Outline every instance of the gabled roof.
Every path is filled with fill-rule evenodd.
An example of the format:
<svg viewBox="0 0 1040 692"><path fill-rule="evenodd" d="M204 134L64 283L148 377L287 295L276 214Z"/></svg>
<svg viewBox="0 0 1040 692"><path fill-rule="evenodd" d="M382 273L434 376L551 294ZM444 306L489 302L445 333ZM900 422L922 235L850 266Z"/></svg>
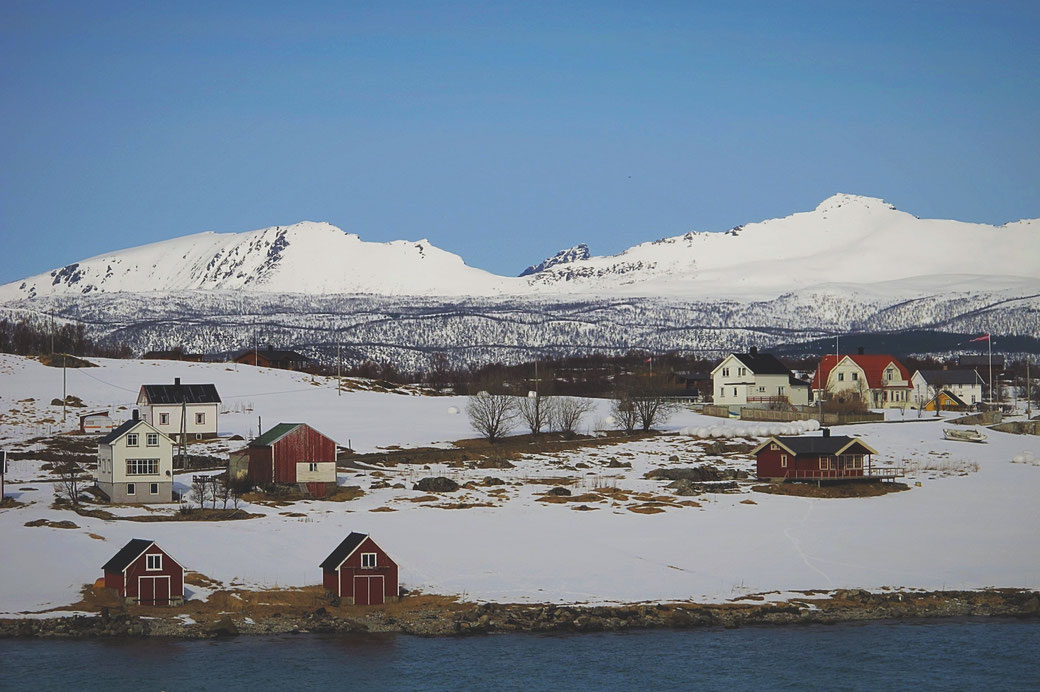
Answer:
<svg viewBox="0 0 1040 692"><path fill-rule="evenodd" d="M150 385L142 385L142 389L147 399L150 404L189 404L220 403L221 399L213 384L162 384Z"/></svg>
<svg viewBox="0 0 1040 692"><path fill-rule="evenodd" d="M795 456L804 455L836 455L844 453L849 447L857 444L863 447L868 453L875 454L879 453L857 437L841 436L786 436L782 437L771 437L750 452L755 455L766 446L775 442Z"/></svg>
<svg viewBox="0 0 1040 692"><path fill-rule="evenodd" d="M102 570L106 572L121 572L132 563L152 545L155 541L144 539L132 539L107 562L103 565Z"/></svg>
<svg viewBox="0 0 1040 692"><path fill-rule="evenodd" d="M930 369L926 370L917 370L915 374L920 374L929 385L939 386L953 384L963 384L972 385L980 382L980 377L974 369L965 369L947 370Z"/></svg>
<svg viewBox="0 0 1040 692"><path fill-rule="evenodd" d="M336 570L368 537L368 535L356 532L351 532L330 554L321 564L320 568L324 570Z"/></svg>
<svg viewBox="0 0 1040 692"><path fill-rule="evenodd" d="M166 437L166 435L143 420L138 418L136 419L132 418L115 428L98 441L102 444L110 444L132 430L139 425L145 425L151 430L160 434Z"/></svg>
<svg viewBox="0 0 1040 692"><path fill-rule="evenodd" d="M910 372L895 357L887 354L847 354L841 355L829 354L822 357L812 381L814 389L819 390L826 387L830 373L839 363L846 359L853 361L864 371L867 387L871 389L883 389L886 385L882 375L889 364L895 364L902 379L908 382L904 387L909 388Z"/></svg>
<svg viewBox="0 0 1040 692"><path fill-rule="evenodd" d="M106 409L106 411L97 411L86 413L81 414L79 417L80 421L88 417L95 416L102 416L109 417L109 413Z"/></svg>
<svg viewBox="0 0 1040 692"><path fill-rule="evenodd" d="M966 408L969 405L956 395L948 390L942 390L936 394L933 398L926 403L926 407L933 404L942 397L945 397L952 401L955 405Z"/></svg>
<svg viewBox="0 0 1040 692"><path fill-rule="evenodd" d="M809 382L801 379L793 375L789 375L789 382L790 386L809 387Z"/></svg>
<svg viewBox="0 0 1040 692"><path fill-rule="evenodd" d="M305 424L299 423L281 423L276 425L259 437L249 442L248 447L262 447L269 446L274 443L300 426Z"/></svg>
<svg viewBox="0 0 1040 692"><path fill-rule="evenodd" d="M748 368L752 374L771 374L792 375L790 369L783 365L776 357L771 354L759 353L731 353L727 358L731 357L735 358ZM713 375L722 365L727 359L723 359L721 363L712 370Z"/></svg>

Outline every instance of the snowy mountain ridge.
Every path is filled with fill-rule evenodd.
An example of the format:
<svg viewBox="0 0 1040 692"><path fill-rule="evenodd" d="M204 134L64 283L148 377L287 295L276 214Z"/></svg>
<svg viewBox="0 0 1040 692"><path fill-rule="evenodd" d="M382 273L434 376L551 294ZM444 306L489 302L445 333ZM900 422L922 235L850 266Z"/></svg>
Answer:
<svg viewBox="0 0 1040 692"><path fill-rule="evenodd" d="M697 231L640 244L612 256L590 256L584 244L565 250L517 278L500 276L466 265L462 258L423 241L367 242L328 223L303 222L242 233L200 233L101 255L0 287L0 303L51 296L72 296L96 293L201 290L231 290L270 293L335 294L373 294L391 296L544 296L559 295L722 296L775 297L789 291L825 284L877 284L931 276L1040 277L1040 218L994 226L947 220L920 219L876 198L839 194L822 201L814 210L736 227L724 233Z"/></svg>

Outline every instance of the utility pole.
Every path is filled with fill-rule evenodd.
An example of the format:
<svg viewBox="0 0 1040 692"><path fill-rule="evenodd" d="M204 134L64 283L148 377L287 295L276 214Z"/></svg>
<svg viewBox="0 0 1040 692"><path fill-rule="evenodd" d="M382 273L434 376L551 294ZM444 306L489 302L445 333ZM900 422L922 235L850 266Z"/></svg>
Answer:
<svg viewBox="0 0 1040 692"><path fill-rule="evenodd" d="M1027 407L1026 411L1027 419L1031 419L1031 407L1032 399L1030 373L1030 358L1027 357L1026 362L1026 378L1027 400Z"/></svg>
<svg viewBox="0 0 1040 692"><path fill-rule="evenodd" d="M63 395L62 399L63 405L63 416L62 421L64 426L66 420L67 404L67 380L66 357L63 353Z"/></svg>
<svg viewBox="0 0 1040 692"><path fill-rule="evenodd" d="M341 344L339 340L337 342L337 396L341 396L342 385L341 380Z"/></svg>

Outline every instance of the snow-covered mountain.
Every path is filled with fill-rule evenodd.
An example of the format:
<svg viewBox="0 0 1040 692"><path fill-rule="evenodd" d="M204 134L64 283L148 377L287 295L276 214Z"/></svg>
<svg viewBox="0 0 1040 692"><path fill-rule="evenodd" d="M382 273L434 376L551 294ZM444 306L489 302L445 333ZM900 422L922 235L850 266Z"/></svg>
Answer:
<svg viewBox="0 0 1040 692"><path fill-rule="evenodd" d="M517 278L498 276L469 266L458 256L439 249L427 241L366 242L327 223L304 222L243 233L202 233L101 255L0 287L0 303L29 299L98 293L200 290L229 290L271 293L334 294L365 293L389 296L541 296L567 294L674 297L735 296L773 298L786 292L824 284L888 284L897 295L900 281L958 275L985 277L1040 277L1040 218L995 226L946 220L922 220L875 198L841 194L828 198L812 211L736 227L724 233L694 232L641 244L611 257L590 257L584 244L561 252Z"/></svg>
<svg viewBox="0 0 1040 692"><path fill-rule="evenodd" d="M519 276L522 277L537 273L558 265L570 263L577 261L589 259L591 255L588 247L584 242L573 247L560 251L553 256L546 259L537 265L527 267Z"/></svg>
<svg viewBox="0 0 1040 692"><path fill-rule="evenodd" d="M487 295L501 292L518 280L500 277L466 265L460 257L437 248L427 241L366 242L327 223L302 222L289 226L278 226L245 233L201 233L101 255L0 287L0 302L21 298L98 293L200 290L240 290L262 292L321 294L374 293L385 295Z"/></svg>

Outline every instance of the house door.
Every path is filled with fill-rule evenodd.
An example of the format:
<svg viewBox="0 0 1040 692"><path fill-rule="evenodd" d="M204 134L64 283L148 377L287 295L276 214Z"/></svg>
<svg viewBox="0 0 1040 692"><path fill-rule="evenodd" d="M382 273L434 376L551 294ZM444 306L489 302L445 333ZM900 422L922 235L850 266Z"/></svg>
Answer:
<svg viewBox="0 0 1040 692"><path fill-rule="evenodd" d="M384 578L381 574L376 576L355 576L354 581L354 601L355 605L380 605L384 603Z"/></svg>
<svg viewBox="0 0 1040 692"><path fill-rule="evenodd" d="M170 582L171 578L168 576L159 576L147 577L143 576L139 578L139 587L138 591L139 601L142 605L168 605L170 598Z"/></svg>

